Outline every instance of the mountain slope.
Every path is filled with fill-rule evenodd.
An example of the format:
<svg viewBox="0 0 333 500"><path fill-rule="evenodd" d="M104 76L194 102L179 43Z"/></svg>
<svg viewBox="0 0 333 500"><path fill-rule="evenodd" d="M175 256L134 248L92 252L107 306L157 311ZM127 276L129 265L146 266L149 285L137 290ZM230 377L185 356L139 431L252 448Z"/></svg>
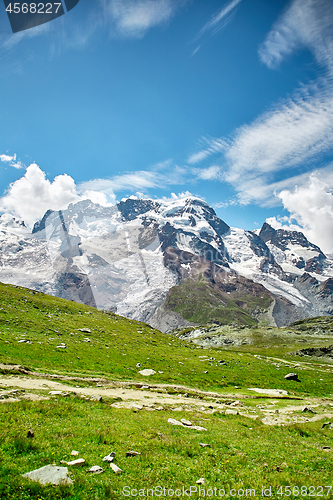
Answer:
<svg viewBox="0 0 333 500"><path fill-rule="evenodd" d="M332 284L333 263L316 245L308 241L302 233L275 229L265 223L260 231L249 231L230 227L215 215L215 211L200 199L191 198L170 200L127 199L112 207L103 207L86 200L70 205L66 210L54 211L49 210L30 232L22 222L7 214L0 216L0 281L23 286L114 312L129 318L147 322L165 331L199 321L198 313L192 314L185 312L206 303L205 313L200 315L200 321L238 322L263 320L268 324L282 326L306 317L333 314ZM198 302L194 305L187 292L191 286L195 288ZM214 314L209 304L209 297L215 296Z"/></svg>

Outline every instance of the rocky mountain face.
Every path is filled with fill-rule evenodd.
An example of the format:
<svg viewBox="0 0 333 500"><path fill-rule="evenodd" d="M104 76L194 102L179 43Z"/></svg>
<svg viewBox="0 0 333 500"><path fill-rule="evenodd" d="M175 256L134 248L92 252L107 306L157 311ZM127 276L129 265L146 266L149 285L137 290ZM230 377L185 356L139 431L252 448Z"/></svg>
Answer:
<svg viewBox="0 0 333 500"><path fill-rule="evenodd" d="M121 315L146 322L166 332L178 327L207 323L225 324L238 323L249 325L264 321L270 325L282 326L303 318L333 314L333 262L314 244L309 242L302 233L274 228L265 223L260 231L249 231L230 227L215 215L214 210L201 200L192 198L163 201L129 198L112 207L103 207L86 200L71 205L65 210L47 211L31 232L23 223L7 213L0 216L0 281L34 289L57 296L116 312Z"/></svg>

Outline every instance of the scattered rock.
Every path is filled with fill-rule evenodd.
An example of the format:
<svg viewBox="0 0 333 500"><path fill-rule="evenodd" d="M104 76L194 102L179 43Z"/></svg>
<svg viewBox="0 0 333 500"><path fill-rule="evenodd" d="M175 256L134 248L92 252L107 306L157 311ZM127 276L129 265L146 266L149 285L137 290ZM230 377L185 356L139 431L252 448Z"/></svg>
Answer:
<svg viewBox="0 0 333 500"><path fill-rule="evenodd" d="M79 451L73 450L72 451L70 455L73 456L78 456L79 455Z"/></svg>
<svg viewBox="0 0 333 500"><path fill-rule="evenodd" d="M117 474L117 473L121 473L122 471L122 469L118 467L118 466L113 463L110 463L110 466L113 471Z"/></svg>
<svg viewBox="0 0 333 500"><path fill-rule="evenodd" d="M330 423L332 422L325 422L322 426L321 428L323 429L324 428L327 426L333 425Z"/></svg>
<svg viewBox="0 0 333 500"><path fill-rule="evenodd" d="M68 464L66 465L73 466L80 466L84 464L85 462L85 460L81 458L81 459L74 460L66 463Z"/></svg>
<svg viewBox="0 0 333 500"><path fill-rule="evenodd" d="M315 413L313 409L309 407L303 407L305 408L301 411L304 412Z"/></svg>
<svg viewBox="0 0 333 500"><path fill-rule="evenodd" d="M205 480L204 478L200 478L200 479L196 481L196 484L203 485L205 485Z"/></svg>
<svg viewBox="0 0 333 500"><path fill-rule="evenodd" d="M298 381L298 382L300 381L298 377L298 374L296 373L290 373L285 376L284 375L284 379L289 380Z"/></svg>
<svg viewBox="0 0 333 500"><path fill-rule="evenodd" d="M100 466L96 465L94 466L92 466L87 472L95 474L99 474L104 472L104 468L103 470Z"/></svg>
<svg viewBox="0 0 333 500"><path fill-rule="evenodd" d="M154 409L157 411L161 411L165 409L161 406L159 406Z"/></svg>
<svg viewBox="0 0 333 500"><path fill-rule="evenodd" d="M136 369L137 368L141 367L141 363L138 362L136 365Z"/></svg>
<svg viewBox="0 0 333 500"><path fill-rule="evenodd" d="M144 376L148 376L153 375L156 373L155 370L151 369L145 369L138 372L138 373Z"/></svg>
<svg viewBox="0 0 333 500"><path fill-rule="evenodd" d="M191 426L193 425L191 421L190 423L190 421L183 418L182 420L181 418L181 423L185 425L186 426Z"/></svg>
<svg viewBox="0 0 333 500"><path fill-rule="evenodd" d="M87 328L81 328L83 329L78 329L78 331L80 331L84 333L91 333L91 330Z"/></svg>
<svg viewBox="0 0 333 500"><path fill-rule="evenodd" d="M328 446L323 446L322 449L326 451L329 451L331 448Z"/></svg>
<svg viewBox="0 0 333 500"><path fill-rule="evenodd" d="M142 410L143 408L143 406L137 403L133 403L132 405L132 409L137 410Z"/></svg>
<svg viewBox="0 0 333 500"><path fill-rule="evenodd" d="M229 409L225 410L225 415L238 415L238 411L236 410Z"/></svg>
<svg viewBox="0 0 333 500"><path fill-rule="evenodd" d="M27 438L33 438L34 436L34 431L33 429L29 429L27 433Z"/></svg>
<svg viewBox="0 0 333 500"><path fill-rule="evenodd" d="M202 431L207 431L207 429L201 426L192 425L190 428L195 430Z"/></svg>
<svg viewBox="0 0 333 500"><path fill-rule="evenodd" d="M49 394L52 395L62 395L62 391L52 390L54 391L49 391Z"/></svg>
<svg viewBox="0 0 333 500"><path fill-rule="evenodd" d="M34 481L38 481L41 485L51 484L55 485L64 484L73 484L72 480L68 476L68 467L60 467L49 465L40 468L22 475L22 476Z"/></svg>
<svg viewBox="0 0 333 500"><path fill-rule="evenodd" d="M92 401L94 401L103 402L103 398L99 395L94 395L89 399Z"/></svg>
<svg viewBox="0 0 333 500"><path fill-rule="evenodd" d="M204 448L205 447L209 447L212 445L205 443L199 443L200 446Z"/></svg>
<svg viewBox="0 0 333 500"><path fill-rule="evenodd" d="M126 451L126 456L128 457L132 457L137 456L142 454L140 453L132 450L127 452Z"/></svg>
<svg viewBox="0 0 333 500"><path fill-rule="evenodd" d="M111 452L111 453L103 458L103 461L112 462L115 457L115 453L113 452Z"/></svg>
<svg viewBox="0 0 333 500"><path fill-rule="evenodd" d="M168 421L169 424L179 426L183 426L182 422L178 421L175 419L169 418Z"/></svg>

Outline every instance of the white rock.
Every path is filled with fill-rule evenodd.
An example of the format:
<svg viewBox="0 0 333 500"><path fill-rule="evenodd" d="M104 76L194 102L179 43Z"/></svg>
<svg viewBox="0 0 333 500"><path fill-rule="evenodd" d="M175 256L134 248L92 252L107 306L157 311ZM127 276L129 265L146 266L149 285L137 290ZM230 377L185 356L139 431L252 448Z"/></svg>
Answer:
<svg viewBox="0 0 333 500"><path fill-rule="evenodd" d="M200 431L207 431L207 429L201 426L196 426L194 425L193 427L193 425L189 428L194 429Z"/></svg>
<svg viewBox="0 0 333 500"><path fill-rule="evenodd" d="M66 463L68 464L66 465L73 466L80 466L84 464L85 462L85 460L81 458L81 459L74 460Z"/></svg>
<svg viewBox="0 0 333 500"><path fill-rule="evenodd" d="M179 421L175 419L169 418L168 421L169 424L179 426L183 426L182 422Z"/></svg>
<svg viewBox="0 0 333 500"><path fill-rule="evenodd" d="M62 391L49 391L49 394L52 395L62 395Z"/></svg>
<svg viewBox="0 0 333 500"><path fill-rule="evenodd" d="M191 426L193 425L191 421L190 423L190 421L183 418L182 420L181 418L181 423L185 425L186 426Z"/></svg>
<svg viewBox="0 0 333 500"><path fill-rule="evenodd" d="M204 478L200 478L200 479L196 481L196 484L199 484L204 485L205 483L205 479Z"/></svg>
<svg viewBox="0 0 333 500"><path fill-rule="evenodd" d="M151 369L143 369L145 370L140 370L138 373L144 376L148 376L153 375L156 373L155 370Z"/></svg>
<svg viewBox="0 0 333 500"><path fill-rule="evenodd" d="M103 461L112 462L115 457L115 453L113 452L111 452L111 453L103 458Z"/></svg>
<svg viewBox="0 0 333 500"><path fill-rule="evenodd" d="M118 467L118 466L113 463L110 463L110 466L113 471L117 474L117 473L121 473L122 471L122 469Z"/></svg>
<svg viewBox="0 0 333 500"><path fill-rule="evenodd" d="M78 456L79 455L79 451L73 450L72 451L70 455L73 456Z"/></svg>
<svg viewBox="0 0 333 500"><path fill-rule="evenodd" d="M94 466L92 466L87 472L93 473L95 474L99 474L104 472L104 468L103 470L100 466L96 465Z"/></svg>
<svg viewBox="0 0 333 500"><path fill-rule="evenodd" d="M275 396L284 395L288 395L288 391L277 389L270 389L252 388L247 389L255 392Z"/></svg>
<svg viewBox="0 0 333 500"><path fill-rule="evenodd" d="M73 484L72 480L67 475L68 471L68 467L60 467L49 465L40 468L22 475L22 476L34 481L38 481L41 485L51 484L55 485L64 484Z"/></svg>

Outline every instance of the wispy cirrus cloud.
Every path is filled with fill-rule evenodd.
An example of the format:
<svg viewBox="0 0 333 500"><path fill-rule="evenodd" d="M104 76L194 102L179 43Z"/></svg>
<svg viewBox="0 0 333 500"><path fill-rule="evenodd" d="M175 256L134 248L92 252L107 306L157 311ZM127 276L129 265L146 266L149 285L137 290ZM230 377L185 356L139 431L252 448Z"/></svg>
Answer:
<svg viewBox="0 0 333 500"><path fill-rule="evenodd" d="M211 138L207 138L203 137L200 141L201 148L198 152L194 153L188 158L187 162L192 165L198 163L214 154L224 151L228 147L228 143L225 139Z"/></svg>
<svg viewBox="0 0 333 500"><path fill-rule="evenodd" d="M276 22L259 49L259 56L262 62L271 68L277 67L281 62L285 58L298 49L305 47L312 51L317 61L332 71L333 65L333 3L329 0L293 0L286 11Z"/></svg>
<svg viewBox="0 0 333 500"><path fill-rule="evenodd" d="M171 0L102 0L104 12L114 28L117 34L125 37L136 38L142 38L148 30L158 25L165 23L171 19L179 7L183 2Z"/></svg>
<svg viewBox="0 0 333 500"><path fill-rule="evenodd" d="M196 36L196 40L201 37L204 33L209 32L214 35L226 26L230 21L235 11L235 8L239 5L242 0L232 0L216 13L213 16L211 20L206 23Z"/></svg>

